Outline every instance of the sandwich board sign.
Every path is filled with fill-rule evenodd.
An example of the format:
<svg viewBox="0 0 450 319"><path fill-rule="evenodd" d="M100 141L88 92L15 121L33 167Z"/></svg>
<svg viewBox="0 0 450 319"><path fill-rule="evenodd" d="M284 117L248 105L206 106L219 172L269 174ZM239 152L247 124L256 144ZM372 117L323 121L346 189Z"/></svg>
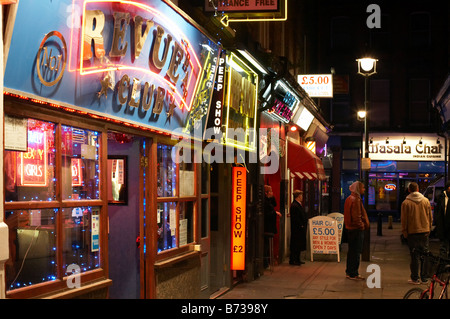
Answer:
<svg viewBox="0 0 450 319"><path fill-rule="evenodd" d="M326 215L336 220L337 222L338 231L339 237L339 242L337 243L341 244L342 242L342 237L344 222L344 215L340 213L336 212Z"/></svg>
<svg viewBox="0 0 450 319"><path fill-rule="evenodd" d="M317 216L309 220L310 244L311 257L311 261L313 261L313 254L336 254L337 256L338 262L340 262L339 246L339 242L338 223L335 219L325 216Z"/></svg>

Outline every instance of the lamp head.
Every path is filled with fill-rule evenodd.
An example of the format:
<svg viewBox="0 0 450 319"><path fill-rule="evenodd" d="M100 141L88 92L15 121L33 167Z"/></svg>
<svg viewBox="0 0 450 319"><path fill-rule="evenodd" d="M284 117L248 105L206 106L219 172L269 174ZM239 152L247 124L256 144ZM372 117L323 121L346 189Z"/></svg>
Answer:
<svg viewBox="0 0 450 319"><path fill-rule="evenodd" d="M358 63L358 73L367 76L369 76L376 73L376 63L379 60L367 57L365 58L358 59L356 60Z"/></svg>

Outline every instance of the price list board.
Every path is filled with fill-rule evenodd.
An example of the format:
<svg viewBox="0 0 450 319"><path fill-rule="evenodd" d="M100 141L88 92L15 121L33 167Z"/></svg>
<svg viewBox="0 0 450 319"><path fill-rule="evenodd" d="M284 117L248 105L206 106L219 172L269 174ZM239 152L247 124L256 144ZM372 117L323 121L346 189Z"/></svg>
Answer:
<svg viewBox="0 0 450 319"><path fill-rule="evenodd" d="M339 245L339 237L337 221L335 219L325 216L317 216L309 220L309 227L311 251L311 261L313 261L313 254L336 254L337 256L338 262L340 262Z"/></svg>

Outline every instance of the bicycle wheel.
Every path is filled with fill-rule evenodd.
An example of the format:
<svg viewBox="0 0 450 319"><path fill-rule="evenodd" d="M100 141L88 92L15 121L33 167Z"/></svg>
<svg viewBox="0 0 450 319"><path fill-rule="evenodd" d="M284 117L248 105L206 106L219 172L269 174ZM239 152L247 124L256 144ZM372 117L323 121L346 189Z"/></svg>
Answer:
<svg viewBox="0 0 450 319"><path fill-rule="evenodd" d="M421 288L415 287L417 288L413 288L406 292L406 293L403 298L404 299L421 299L422 294L424 290Z"/></svg>

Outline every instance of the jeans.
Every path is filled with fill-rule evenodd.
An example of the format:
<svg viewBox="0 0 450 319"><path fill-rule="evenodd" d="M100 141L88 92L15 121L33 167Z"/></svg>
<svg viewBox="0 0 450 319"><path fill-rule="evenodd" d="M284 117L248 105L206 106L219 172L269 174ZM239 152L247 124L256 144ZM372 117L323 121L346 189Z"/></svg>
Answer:
<svg viewBox="0 0 450 319"><path fill-rule="evenodd" d="M364 230L354 229L356 230L348 230L347 234L348 244L348 248L346 268L346 274L351 277L355 277L359 275L359 271L360 259L362 251L364 238Z"/></svg>
<svg viewBox="0 0 450 319"><path fill-rule="evenodd" d="M418 233L414 234L408 234L407 239L411 257L410 268L411 274L410 278L416 282L420 277L422 280L426 280L427 274L424 273L424 269L421 265L420 254L422 252L426 252L428 249L428 235L425 233ZM418 274L420 269L420 275Z"/></svg>

